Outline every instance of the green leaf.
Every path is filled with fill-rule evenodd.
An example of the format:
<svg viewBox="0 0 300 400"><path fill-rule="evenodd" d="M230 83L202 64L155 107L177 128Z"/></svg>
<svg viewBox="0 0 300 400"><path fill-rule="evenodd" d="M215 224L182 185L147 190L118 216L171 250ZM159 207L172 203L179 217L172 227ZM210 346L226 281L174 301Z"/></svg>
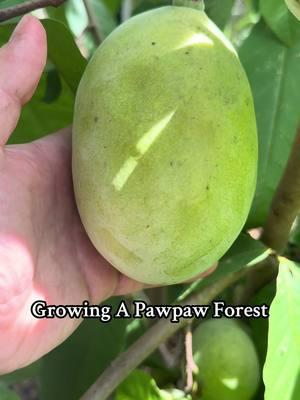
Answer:
<svg viewBox="0 0 300 400"><path fill-rule="evenodd" d="M42 100L46 103L52 103L58 99L60 95L62 90L62 86L60 76L57 70L55 69L51 69L47 72L46 85L46 91L44 96Z"/></svg>
<svg viewBox="0 0 300 400"><path fill-rule="evenodd" d="M103 323L96 319L86 319L80 326L73 335L69 338L60 346L44 357L42 361L41 378L41 399L46 400L78 400L83 394L103 371L124 348L125 332L127 321L126 319L113 319L107 323ZM114 298L113 300L105 302L105 305L111 305L115 308L120 302L120 298Z"/></svg>
<svg viewBox="0 0 300 400"><path fill-rule="evenodd" d="M21 400L19 396L13 391L8 388L5 384L0 381L0 399L3 400Z"/></svg>
<svg viewBox="0 0 300 400"><path fill-rule="evenodd" d="M277 292L270 309L268 344L268 350L263 375L266 389L265 394L265 400L298 400L300 397L300 309L300 269L298 265L286 259L280 259L278 279L277 277Z"/></svg>
<svg viewBox="0 0 300 400"><path fill-rule="evenodd" d="M87 63L87 62L81 54L74 40L72 35L65 25L55 20L45 19L42 22L47 32L48 50L48 57L58 70L65 81L73 92L76 93L77 88Z"/></svg>
<svg viewBox="0 0 300 400"><path fill-rule="evenodd" d="M58 7L48 7L46 8L47 14L50 19L53 19L58 21L62 23L67 27L68 27L68 22L66 16L66 3L64 3Z"/></svg>
<svg viewBox="0 0 300 400"><path fill-rule="evenodd" d="M295 17L289 10L287 6L283 0L260 0L260 9L261 13L265 20L267 24L270 28L283 43L289 46L297 43L300 38L300 25L298 21Z"/></svg>
<svg viewBox="0 0 300 400"><path fill-rule="evenodd" d="M261 0L246 0L246 4L252 8L253 8L253 9L255 12L259 12L259 1Z"/></svg>
<svg viewBox="0 0 300 400"><path fill-rule="evenodd" d="M95 16L99 26L102 35L102 39L106 38L116 27L117 23L111 12L109 10L105 4L102 0L92 0L92 4L94 9Z"/></svg>
<svg viewBox="0 0 300 400"><path fill-rule="evenodd" d="M258 178L256 192L248 222L249 227L260 226L264 223L270 207L272 199L288 159L299 121L300 88L300 64L299 60L300 44L292 48L287 47L276 40L264 23L260 22L253 30L251 34L244 43L239 53L241 60L249 79L254 98L258 128L259 150Z"/></svg>
<svg viewBox="0 0 300 400"><path fill-rule="evenodd" d="M73 34L77 37L79 37L87 27L89 22L87 13L84 4L82 0L69 0L65 5L66 18L68 22L70 28Z"/></svg>
<svg viewBox="0 0 300 400"><path fill-rule="evenodd" d="M73 92L75 94L82 75L85 69L87 62L80 52L70 31L66 27L65 25L57 21L49 19L45 19L41 21L46 30L47 34L48 58L57 69L67 84ZM9 40L10 36L16 25L14 24L1 25L0 40L0 44L3 44Z"/></svg>
<svg viewBox="0 0 300 400"><path fill-rule="evenodd" d="M218 0L206 0L205 3L205 11L210 18L218 25L220 29L224 29L225 26L229 19L230 18L232 9L235 2L234 0L224 0L221 2Z"/></svg>
<svg viewBox="0 0 300 400"><path fill-rule="evenodd" d="M255 345L260 362L261 370L262 371L265 361L267 352L268 342L268 336L269 322L268 318L250 318L249 322L251 329L251 336ZM273 281L261 289L252 300L251 303L252 306L260 306L266 304L269 308L271 304L276 293L276 283L277 282ZM263 381L260 375L260 383L256 398L259 400L263 399L265 389Z"/></svg>
<svg viewBox="0 0 300 400"><path fill-rule="evenodd" d="M267 351L268 341L268 332L269 320L264 318L250 318L249 322L252 328L252 337L257 349L261 365L263 366L265 361ZM261 289L252 300L251 303L252 306L265 304L270 307L276 293L276 286L274 281Z"/></svg>
<svg viewBox="0 0 300 400"><path fill-rule="evenodd" d="M168 5L170 5L170 1L168 0L138 0L136 3L136 7L134 8L133 15L141 13L145 11L151 10L151 9L160 7Z"/></svg>
<svg viewBox="0 0 300 400"><path fill-rule="evenodd" d="M165 392L161 392L157 386L155 380L149 375L144 372L139 370L135 370L134 372L130 374L128 378L123 381L117 390L115 400L131 400L135 399L152 400L172 400L172 396Z"/></svg>
<svg viewBox="0 0 300 400"><path fill-rule="evenodd" d="M71 124L73 119L74 96L64 81L61 81L62 89L59 97L52 103L48 103L44 102L47 85L47 76L44 72L37 89L31 101L23 107L20 119L16 128L9 142L10 144L27 143L63 128Z"/></svg>
<svg viewBox="0 0 300 400"><path fill-rule="evenodd" d="M0 9L9 7L14 6L16 5L24 2L24 0L2 0L0 3Z"/></svg>
<svg viewBox="0 0 300 400"><path fill-rule="evenodd" d="M76 37L79 37L88 26L89 22L88 16L84 4L82 0L69 0L66 4L66 16L71 30ZM112 14L102 0L91 0L90 4L93 10L95 19L96 20L103 39L110 34L117 25L116 21Z"/></svg>
<svg viewBox="0 0 300 400"><path fill-rule="evenodd" d="M289 9L298 20L300 20L300 4L299 0L285 0L286 4Z"/></svg>
<svg viewBox="0 0 300 400"><path fill-rule="evenodd" d="M40 360L39 360L26 367L17 370L11 373L3 375L0 377L0 381L2 381L7 384L10 384L26 380L32 379L37 377L40 371L40 364L41 366ZM2 400L1 395L0 398Z"/></svg>
<svg viewBox="0 0 300 400"><path fill-rule="evenodd" d="M12 32L16 25L17 24L1 24L0 27L0 46L4 45L9 39Z"/></svg>
<svg viewBox="0 0 300 400"><path fill-rule="evenodd" d="M114 15L118 12L121 6L122 0L103 0L103 2L110 10Z"/></svg>
<svg viewBox="0 0 300 400"><path fill-rule="evenodd" d="M177 300L181 301L196 290L198 291L206 286L216 282L226 275L236 272L244 268L248 268L261 261L269 255L269 250L260 242L251 238L249 235L241 234L239 237L229 250L220 261L216 270L210 275L192 284L181 294Z"/></svg>

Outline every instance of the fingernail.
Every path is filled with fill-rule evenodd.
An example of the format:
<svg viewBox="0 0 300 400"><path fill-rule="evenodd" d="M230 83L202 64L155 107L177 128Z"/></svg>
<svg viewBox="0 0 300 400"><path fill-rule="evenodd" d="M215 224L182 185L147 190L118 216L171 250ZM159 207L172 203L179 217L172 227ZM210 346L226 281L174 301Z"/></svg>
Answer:
<svg viewBox="0 0 300 400"><path fill-rule="evenodd" d="M23 28L27 22L28 18L31 18L27 15L25 15L20 21L14 30L9 41L13 41L22 36L22 32Z"/></svg>

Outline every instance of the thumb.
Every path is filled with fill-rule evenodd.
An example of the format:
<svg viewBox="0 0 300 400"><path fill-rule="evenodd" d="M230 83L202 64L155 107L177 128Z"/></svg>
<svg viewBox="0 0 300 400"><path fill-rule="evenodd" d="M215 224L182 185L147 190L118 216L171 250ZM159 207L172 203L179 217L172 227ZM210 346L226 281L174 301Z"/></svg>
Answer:
<svg viewBox="0 0 300 400"><path fill-rule="evenodd" d="M27 15L20 21L13 34L9 42L0 49L0 146L4 146L17 124L22 106L31 98L37 86L44 67L46 62L47 47L45 30L39 20L34 17Z"/></svg>

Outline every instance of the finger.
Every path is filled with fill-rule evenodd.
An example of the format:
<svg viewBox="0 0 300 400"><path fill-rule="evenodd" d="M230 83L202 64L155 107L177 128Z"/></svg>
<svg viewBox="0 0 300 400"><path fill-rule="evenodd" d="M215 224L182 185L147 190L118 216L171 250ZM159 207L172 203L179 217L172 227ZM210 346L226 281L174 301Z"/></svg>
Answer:
<svg viewBox="0 0 300 400"><path fill-rule="evenodd" d="M16 126L19 118L21 107L24 104L31 98L36 88L46 62L47 47L45 30L39 20L29 15L22 18L15 30L9 42L0 49L0 146L5 145L10 135Z"/></svg>

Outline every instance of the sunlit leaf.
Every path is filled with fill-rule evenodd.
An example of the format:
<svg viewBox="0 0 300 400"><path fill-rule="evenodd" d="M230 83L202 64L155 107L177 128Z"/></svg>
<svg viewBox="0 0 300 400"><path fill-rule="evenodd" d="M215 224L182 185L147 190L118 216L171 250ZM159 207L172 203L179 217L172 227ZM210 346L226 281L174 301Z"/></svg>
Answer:
<svg viewBox="0 0 300 400"><path fill-rule="evenodd" d="M87 13L84 4L82 0L69 0L65 5L66 18L69 24L69 26L71 30L76 37L79 37L87 27L89 22Z"/></svg>
<svg viewBox="0 0 300 400"><path fill-rule="evenodd" d="M285 0L286 4L289 9L294 15L299 21L300 19L300 4L299 0Z"/></svg>
<svg viewBox="0 0 300 400"><path fill-rule="evenodd" d="M66 17L68 21L70 28L75 36L78 37L85 31L90 23L86 9L84 4L82 0L69 0L66 4ZM115 19L105 4L102 0L90 0L90 6L93 12L94 18L103 39L115 28L117 24Z"/></svg>
<svg viewBox="0 0 300 400"><path fill-rule="evenodd" d="M277 292L270 309L268 344L268 350L263 375L266 389L265 394L265 400L298 400L300 397L300 304L300 266L286 259L281 259L277 281Z"/></svg>

